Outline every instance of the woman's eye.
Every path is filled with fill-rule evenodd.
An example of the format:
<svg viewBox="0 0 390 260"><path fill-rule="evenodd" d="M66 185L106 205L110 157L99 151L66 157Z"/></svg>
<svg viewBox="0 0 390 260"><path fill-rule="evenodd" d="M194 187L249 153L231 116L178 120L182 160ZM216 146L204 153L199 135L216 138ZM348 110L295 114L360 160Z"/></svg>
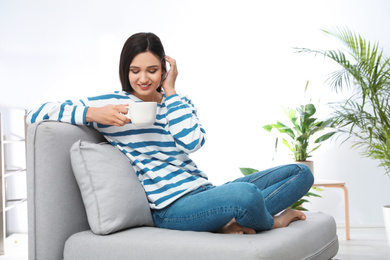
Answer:
<svg viewBox="0 0 390 260"><path fill-rule="evenodd" d="M153 70L149 71L149 73L153 74L156 73L157 70Z"/></svg>
<svg viewBox="0 0 390 260"><path fill-rule="evenodd" d="M131 70L132 73L135 74L139 73L139 71Z"/></svg>

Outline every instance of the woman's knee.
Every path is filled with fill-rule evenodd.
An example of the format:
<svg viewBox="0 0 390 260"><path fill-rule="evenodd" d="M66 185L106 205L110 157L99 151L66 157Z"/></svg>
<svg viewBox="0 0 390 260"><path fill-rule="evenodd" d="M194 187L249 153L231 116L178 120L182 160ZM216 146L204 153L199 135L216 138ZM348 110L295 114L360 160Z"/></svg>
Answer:
<svg viewBox="0 0 390 260"><path fill-rule="evenodd" d="M313 174L311 170L307 165L303 164L296 164L300 167L300 171L299 173L305 181L307 184L307 185L311 187L312 186L314 182L314 178Z"/></svg>
<svg viewBox="0 0 390 260"><path fill-rule="evenodd" d="M299 168L298 171L300 182L302 184L302 188L304 188L308 190L313 186L314 182L314 178L313 174L310 169L306 164L297 164L295 165Z"/></svg>
<svg viewBox="0 0 390 260"><path fill-rule="evenodd" d="M312 174L310 167L305 164L301 163L297 163L296 165L300 167L302 171L306 173L310 173Z"/></svg>

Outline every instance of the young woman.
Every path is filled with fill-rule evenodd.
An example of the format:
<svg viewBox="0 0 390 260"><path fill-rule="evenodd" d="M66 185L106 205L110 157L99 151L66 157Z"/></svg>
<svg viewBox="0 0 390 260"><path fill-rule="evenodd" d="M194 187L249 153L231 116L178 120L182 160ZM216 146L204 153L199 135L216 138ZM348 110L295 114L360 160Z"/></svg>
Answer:
<svg viewBox="0 0 390 260"><path fill-rule="evenodd" d="M30 124L44 120L54 120L93 127L102 133L108 141L127 156L146 192L156 227L169 229L249 234L264 230L285 227L295 220L304 220L306 217L304 213L287 208L307 193L313 183L313 175L305 165L295 164L280 166L250 175L219 186L213 186L205 175L189 157L189 153L194 152L205 144L206 134L198 119L195 107L189 98L176 94L175 82L178 74L176 62L173 58L166 56L160 39L152 33L139 33L131 36L124 45L120 59L120 78L123 90L84 99L72 101L46 103L36 109L29 112L27 120ZM158 103L155 123L148 127L135 127L126 116L130 102L154 101ZM170 63L170 70L167 71L166 62Z"/></svg>

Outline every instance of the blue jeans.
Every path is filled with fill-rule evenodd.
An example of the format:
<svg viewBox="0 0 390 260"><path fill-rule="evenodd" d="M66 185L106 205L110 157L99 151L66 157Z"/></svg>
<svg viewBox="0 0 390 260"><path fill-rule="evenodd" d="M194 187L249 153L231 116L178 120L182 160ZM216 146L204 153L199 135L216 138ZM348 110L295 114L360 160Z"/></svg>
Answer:
<svg viewBox="0 0 390 260"><path fill-rule="evenodd" d="M253 228L257 231L270 230L274 224L273 216L287 208L305 195L310 189L314 181L313 175L308 167L302 164L290 164L276 167L243 177L219 186L205 186L189 193L165 208L152 211L154 222L157 227L179 230L206 231L214 232L220 229L235 217L237 223L245 227Z"/></svg>

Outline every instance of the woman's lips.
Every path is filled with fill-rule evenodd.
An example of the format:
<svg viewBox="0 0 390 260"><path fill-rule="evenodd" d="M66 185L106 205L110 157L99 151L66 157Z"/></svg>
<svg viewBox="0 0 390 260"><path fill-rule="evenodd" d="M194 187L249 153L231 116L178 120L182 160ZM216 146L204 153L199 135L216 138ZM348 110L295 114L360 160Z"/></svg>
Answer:
<svg viewBox="0 0 390 260"><path fill-rule="evenodd" d="M147 85L138 85L142 90L146 90L152 85L149 84Z"/></svg>

